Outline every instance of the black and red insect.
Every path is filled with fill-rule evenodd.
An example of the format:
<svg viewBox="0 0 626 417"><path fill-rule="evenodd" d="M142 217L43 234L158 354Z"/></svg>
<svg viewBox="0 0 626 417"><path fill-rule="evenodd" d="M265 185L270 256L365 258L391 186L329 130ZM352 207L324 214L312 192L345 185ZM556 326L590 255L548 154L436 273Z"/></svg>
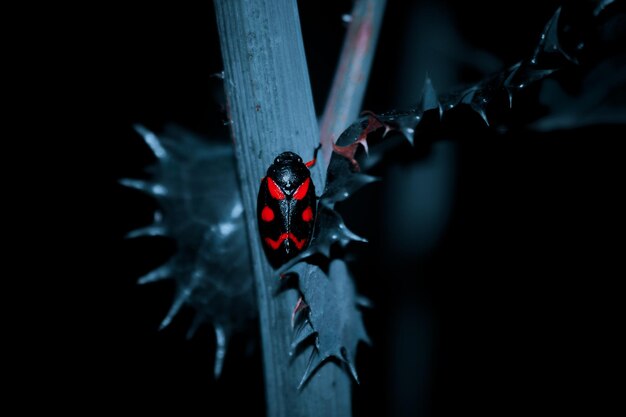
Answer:
<svg viewBox="0 0 626 417"><path fill-rule="evenodd" d="M316 214L316 202L315 187L310 175L309 168L314 165L318 147L315 152L314 159L305 164L297 154L287 151L278 155L268 169L265 177L262 179L257 202L257 215L259 231L267 258L273 267L277 268L307 248L312 238Z"/></svg>

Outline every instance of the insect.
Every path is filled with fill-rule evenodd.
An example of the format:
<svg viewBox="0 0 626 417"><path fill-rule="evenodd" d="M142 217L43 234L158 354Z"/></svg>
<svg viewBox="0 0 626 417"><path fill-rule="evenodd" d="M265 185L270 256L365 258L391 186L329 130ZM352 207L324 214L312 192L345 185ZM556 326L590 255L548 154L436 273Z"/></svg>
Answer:
<svg viewBox="0 0 626 417"><path fill-rule="evenodd" d="M310 175L309 168L315 164L317 153L320 147L316 147L312 161L304 163L298 154L288 151L284 152L277 156L268 169L266 175L262 180L258 195L257 206L257 215L258 225L263 247L270 264L276 268L306 249L310 243L312 237L316 215L316 202L315 187Z"/></svg>

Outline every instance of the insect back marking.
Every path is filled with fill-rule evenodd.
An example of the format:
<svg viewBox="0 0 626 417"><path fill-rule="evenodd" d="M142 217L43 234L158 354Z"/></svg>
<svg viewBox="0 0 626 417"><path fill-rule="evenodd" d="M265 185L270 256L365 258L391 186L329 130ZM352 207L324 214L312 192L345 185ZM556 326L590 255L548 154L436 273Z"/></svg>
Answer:
<svg viewBox="0 0 626 417"><path fill-rule="evenodd" d="M302 220L306 222L311 222L309 221L313 220L313 212L311 206L307 206L307 207L302 213Z"/></svg>
<svg viewBox="0 0 626 417"><path fill-rule="evenodd" d="M268 176L267 179L269 192L272 197L277 200L281 200L285 199L285 195L278 185L276 183L272 178Z"/></svg>
<svg viewBox="0 0 626 417"><path fill-rule="evenodd" d="M298 155L292 152L283 152L275 158L274 162L269 166L265 177L261 182L257 203L257 218L259 231L267 259L275 269L307 248L312 236L316 211L315 187L311 179L309 168L314 162L304 163Z"/></svg>
<svg viewBox="0 0 626 417"><path fill-rule="evenodd" d="M275 216L273 210L267 206L264 206L262 210L261 215L262 220L266 222L270 222L274 220Z"/></svg>
<svg viewBox="0 0 626 417"><path fill-rule="evenodd" d="M302 200L307 195L310 182L310 177L309 177L300 185L296 191L293 196L296 200Z"/></svg>

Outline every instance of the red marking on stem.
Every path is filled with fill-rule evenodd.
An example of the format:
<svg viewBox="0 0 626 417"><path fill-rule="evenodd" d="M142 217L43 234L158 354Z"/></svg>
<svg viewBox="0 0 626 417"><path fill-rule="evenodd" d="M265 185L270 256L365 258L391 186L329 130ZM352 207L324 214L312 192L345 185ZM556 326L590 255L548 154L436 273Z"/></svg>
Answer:
<svg viewBox="0 0 626 417"><path fill-rule="evenodd" d="M292 328L294 327L296 314L300 311L308 307L308 306L304 301L302 296L300 296L294 309L292 313L291 320L291 324Z"/></svg>
<svg viewBox="0 0 626 417"><path fill-rule="evenodd" d="M274 213L271 208L270 208L267 206L265 206L262 211L261 213L261 217L263 221L267 222L271 222L275 217Z"/></svg>
<svg viewBox="0 0 626 417"><path fill-rule="evenodd" d="M284 193L282 191L278 185L274 182L272 178L268 177L267 178L267 182L269 191L271 196L275 199L279 200L283 200L285 197Z"/></svg>
<svg viewBox="0 0 626 417"><path fill-rule="evenodd" d="M310 182L310 178L307 178L298 188L295 192L293 196L296 200L302 200L306 195L308 191Z"/></svg>
<svg viewBox="0 0 626 417"><path fill-rule="evenodd" d="M306 222L310 222L313 218L313 215L311 206L309 206L303 211L302 216L302 220Z"/></svg>
<svg viewBox="0 0 626 417"><path fill-rule="evenodd" d="M378 116L373 111L366 110L361 112L361 116L368 115L368 124L357 140L361 140L362 138L366 138L368 134L379 129L379 128L384 127L383 137L385 137L389 132L394 130L394 128L388 124L380 120ZM367 145L366 147L366 153L367 151Z"/></svg>
<svg viewBox="0 0 626 417"><path fill-rule="evenodd" d="M358 144L362 145L367 154L368 151L367 136L371 133L383 127L385 128L385 134L387 131L387 125L380 121L378 119L377 115L369 111L364 111L361 115L367 115L368 117L367 125L352 144L344 146L339 146L333 143L333 151L341 155L350 161L354 171L360 171L360 166L354 157L358 148Z"/></svg>

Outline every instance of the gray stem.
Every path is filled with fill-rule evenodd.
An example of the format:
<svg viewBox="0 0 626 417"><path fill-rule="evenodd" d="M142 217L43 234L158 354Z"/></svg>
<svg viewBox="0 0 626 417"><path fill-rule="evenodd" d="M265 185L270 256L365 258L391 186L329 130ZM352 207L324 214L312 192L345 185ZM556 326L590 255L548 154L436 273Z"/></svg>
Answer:
<svg viewBox="0 0 626 417"><path fill-rule="evenodd" d="M290 319L298 295L294 290L275 296L279 278L264 257L256 225L256 198L260 181L276 155L286 150L297 152L306 160L310 158L319 136L304 52L297 8L295 0L214 0L224 66L225 87L245 211L259 306L268 417L290 416L347 416L351 414L350 379L340 368L331 364L322 367L301 391L296 389L306 367L307 352L291 361L288 354L292 335ZM324 177L319 163L312 171L313 180L321 190Z"/></svg>
<svg viewBox="0 0 626 417"><path fill-rule="evenodd" d="M341 52L337 69L320 124L320 135L323 146L322 150L324 163L328 165L332 152L332 144L345 129L357 118L362 108L362 104L384 12L386 0L356 0L351 15L351 20Z"/></svg>

